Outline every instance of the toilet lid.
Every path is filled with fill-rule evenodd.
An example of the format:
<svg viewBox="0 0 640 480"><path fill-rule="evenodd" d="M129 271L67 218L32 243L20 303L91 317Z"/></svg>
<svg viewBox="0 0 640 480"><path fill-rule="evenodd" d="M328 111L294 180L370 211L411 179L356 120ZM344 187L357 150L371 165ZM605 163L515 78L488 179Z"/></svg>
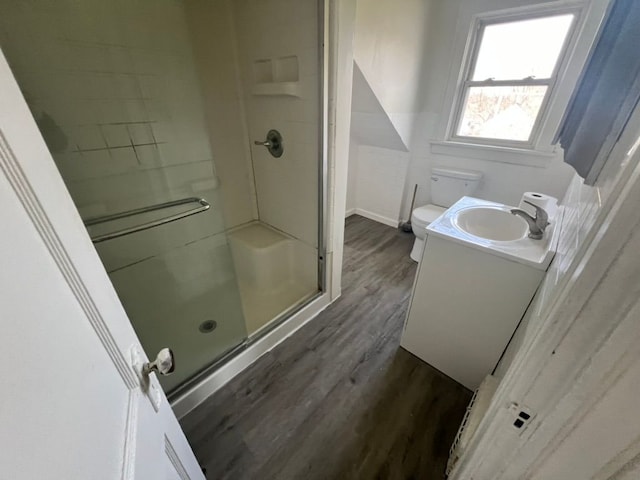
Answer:
<svg viewBox="0 0 640 480"><path fill-rule="evenodd" d="M445 212L446 208L430 204L414 209L413 214L414 218L419 221L425 224L429 224L435 220Z"/></svg>

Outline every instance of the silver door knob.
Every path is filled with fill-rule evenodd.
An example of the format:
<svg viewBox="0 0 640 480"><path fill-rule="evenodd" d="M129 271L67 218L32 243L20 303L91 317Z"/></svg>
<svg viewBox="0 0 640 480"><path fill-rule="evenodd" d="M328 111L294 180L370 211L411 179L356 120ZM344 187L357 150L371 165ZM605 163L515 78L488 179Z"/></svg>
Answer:
<svg viewBox="0 0 640 480"><path fill-rule="evenodd" d="M172 350L168 348L163 348L157 355L156 359L152 362L144 363L142 371L143 375L148 375L154 371L164 376L171 374L175 370L174 356Z"/></svg>

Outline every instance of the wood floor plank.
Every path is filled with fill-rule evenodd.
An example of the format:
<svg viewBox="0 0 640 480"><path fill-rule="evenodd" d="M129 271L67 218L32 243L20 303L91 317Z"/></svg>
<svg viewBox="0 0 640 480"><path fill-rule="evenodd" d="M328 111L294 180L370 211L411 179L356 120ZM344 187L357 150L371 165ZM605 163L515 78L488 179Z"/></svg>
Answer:
<svg viewBox="0 0 640 480"><path fill-rule="evenodd" d="M399 347L400 338L416 267L409 257L413 236L358 216L351 216L346 222L342 296L315 319L272 351L262 357L181 421L186 434L209 479L359 479L443 479L449 448L471 395L468 390Z"/></svg>

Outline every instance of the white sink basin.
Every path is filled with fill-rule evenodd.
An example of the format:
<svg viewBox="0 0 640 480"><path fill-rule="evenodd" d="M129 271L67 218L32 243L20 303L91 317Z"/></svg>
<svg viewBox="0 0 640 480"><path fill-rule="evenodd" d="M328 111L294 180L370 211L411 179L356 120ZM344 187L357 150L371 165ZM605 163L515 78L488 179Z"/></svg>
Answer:
<svg viewBox="0 0 640 480"><path fill-rule="evenodd" d="M562 210L557 211L555 218L549 218L550 224L547 228L542 239L536 240L528 237L529 230L527 222L509 211L515 207L471 197L463 197L427 227L427 233L460 244L541 270L546 270L555 252L558 230L555 226Z"/></svg>
<svg viewBox="0 0 640 480"><path fill-rule="evenodd" d="M473 207L461 209L453 219L453 224L466 233L482 238L495 241L513 241L525 238L528 234L528 224L521 218L512 214L509 208L501 207L492 207L484 206L482 207Z"/></svg>

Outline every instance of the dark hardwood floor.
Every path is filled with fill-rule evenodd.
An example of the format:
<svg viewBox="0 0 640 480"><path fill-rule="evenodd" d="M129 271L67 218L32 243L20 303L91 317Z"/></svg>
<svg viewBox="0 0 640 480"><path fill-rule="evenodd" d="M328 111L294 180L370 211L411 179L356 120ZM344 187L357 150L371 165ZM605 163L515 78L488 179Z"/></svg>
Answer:
<svg viewBox="0 0 640 480"><path fill-rule="evenodd" d="M282 344L261 358L182 420L182 425L199 461L207 470L207 479L386 479L443 479L449 448L471 395L469 391L399 347L399 343L416 267L409 257L413 236L358 216L351 216L346 223L342 296L315 319Z"/></svg>

